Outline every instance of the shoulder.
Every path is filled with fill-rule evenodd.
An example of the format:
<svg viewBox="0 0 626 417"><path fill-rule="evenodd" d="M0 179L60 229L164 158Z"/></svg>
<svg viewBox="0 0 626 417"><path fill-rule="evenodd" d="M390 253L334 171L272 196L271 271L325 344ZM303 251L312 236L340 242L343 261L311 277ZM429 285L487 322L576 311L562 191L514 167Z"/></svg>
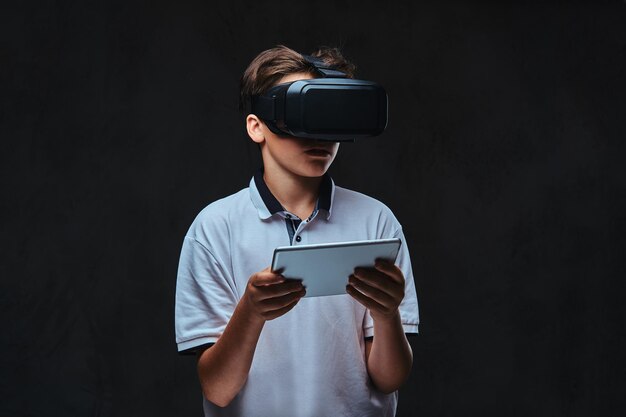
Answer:
<svg viewBox="0 0 626 417"><path fill-rule="evenodd" d="M401 228L400 224L391 209L385 204L377 199L360 192L337 186L335 186L332 207L332 216L336 215L343 218L347 216L351 218L357 218L370 223L374 222L385 229L394 233Z"/></svg>
<svg viewBox="0 0 626 417"><path fill-rule="evenodd" d="M228 231L235 219L241 219L245 212L251 204L249 196L249 188L245 188L235 193L214 201L201 210L195 218L186 234L186 237L194 239L203 244L207 244L210 237L223 236L222 232Z"/></svg>
<svg viewBox="0 0 626 417"><path fill-rule="evenodd" d="M360 192L337 186L335 188L333 203L333 209L336 208L348 209L352 212L378 212L387 216L394 217L393 212L381 201Z"/></svg>

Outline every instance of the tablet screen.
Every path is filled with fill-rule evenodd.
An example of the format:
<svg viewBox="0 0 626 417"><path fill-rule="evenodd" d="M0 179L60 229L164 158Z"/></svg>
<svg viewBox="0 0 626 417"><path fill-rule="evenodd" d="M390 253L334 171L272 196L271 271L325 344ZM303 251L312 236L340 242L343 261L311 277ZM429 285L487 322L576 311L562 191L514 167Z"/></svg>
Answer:
<svg viewBox="0 0 626 417"><path fill-rule="evenodd" d="M400 238L388 239L356 241L279 247L274 250L272 265L272 271L282 270L282 274L285 278L302 280L307 292L306 297L346 294L345 288L348 282L348 278L354 271L354 267L373 267L376 259L381 258L395 262L401 243Z"/></svg>

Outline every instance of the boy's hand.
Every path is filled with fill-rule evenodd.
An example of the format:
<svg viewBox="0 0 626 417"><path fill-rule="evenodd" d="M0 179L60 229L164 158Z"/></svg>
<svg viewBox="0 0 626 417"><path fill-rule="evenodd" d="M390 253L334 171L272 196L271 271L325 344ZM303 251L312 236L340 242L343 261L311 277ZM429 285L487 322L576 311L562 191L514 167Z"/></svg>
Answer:
<svg viewBox="0 0 626 417"><path fill-rule="evenodd" d="M384 260L377 260L375 264L375 268L365 268L357 267L349 278L349 283L346 288L347 292L360 303L370 310L372 318L376 321L390 319L394 318L398 312L398 308L404 297L405 280L402 271L392 263Z"/></svg>
<svg viewBox="0 0 626 417"><path fill-rule="evenodd" d="M306 293L301 281L287 280L277 272L271 272L270 266L262 271L254 274L250 278L247 285L246 290L242 299L253 315L264 321L271 320L281 316L291 310Z"/></svg>

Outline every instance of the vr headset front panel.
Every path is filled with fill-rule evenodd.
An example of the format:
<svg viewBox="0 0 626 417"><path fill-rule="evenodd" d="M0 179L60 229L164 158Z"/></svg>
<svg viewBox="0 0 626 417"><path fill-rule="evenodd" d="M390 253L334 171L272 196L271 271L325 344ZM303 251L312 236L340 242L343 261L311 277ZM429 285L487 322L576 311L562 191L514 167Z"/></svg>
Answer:
<svg viewBox="0 0 626 417"><path fill-rule="evenodd" d="M331 141L344 141L379 135L386 129L388 107L386 91L379 85L369 81L338 78L300 80L275 86L260 98L253 100L252 112L264 120L270 129L276 134Z"/></svg>

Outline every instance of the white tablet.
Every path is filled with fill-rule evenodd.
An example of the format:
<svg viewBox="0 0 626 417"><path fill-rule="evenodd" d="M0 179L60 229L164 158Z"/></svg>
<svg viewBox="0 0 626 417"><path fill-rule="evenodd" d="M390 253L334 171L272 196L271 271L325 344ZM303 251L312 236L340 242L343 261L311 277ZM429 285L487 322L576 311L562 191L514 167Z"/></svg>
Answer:
<svg viewBox="0 0 626 417"><path fill-rule="evenodd" d="M402 241L397 238L389 239L371 240L305 245L277 247L274 251L272 266L273 271L282 270L282 274L285 278L302 280L306 290L306 297L346 294L346 286L348 282L348 278L354 271L354 267L373 267L376 259L380 258L395 262Z"/></svg>

